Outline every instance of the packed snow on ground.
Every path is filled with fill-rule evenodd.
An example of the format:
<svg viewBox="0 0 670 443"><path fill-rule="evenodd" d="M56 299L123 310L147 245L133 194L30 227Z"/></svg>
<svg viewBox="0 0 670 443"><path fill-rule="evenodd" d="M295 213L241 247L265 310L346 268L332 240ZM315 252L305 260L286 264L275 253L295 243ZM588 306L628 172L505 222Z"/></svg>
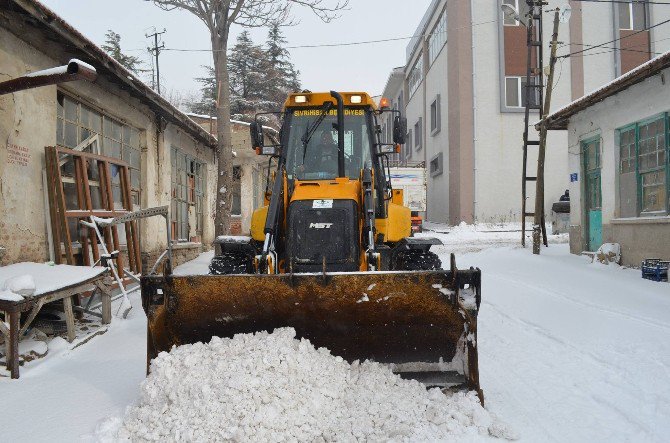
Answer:
<svg viewBox="0 0 670 443"><path fill-rule="evenodd" d="M161 353L152 365L152 372L143 384L138 405L130 408L121 421L113 419L100 425L98 436L102 441L165 441L169 440L200 441L230 440L247 441L443 441L457 437L485 435L506 436L514 435L480 405L475 393L444 394L438 389L428 390L415 380L404 380L380 364L368 362L350 364L323 348L316 350L308 340L296 340L293 328L283 328L272 333L240 334L231 339L213 338L209 344L198 343L175 348L169 353Z"/></svg>
<svg viewBox="0 0 670 443"><path fill-rule="evenodd" d="M185 263L178 266L173 270L173 274L181 276L186 275L204 275L209 274L209 265L211 261L214 256L214 249L200 254L196 259L190 261Z"/></svg>
<svg viewBox="0 0 670 443"><path fill-rule="evenodd" d="M670 285L641 279L639 270L591 262L590 258L570 255L567 244L550 244L539 257L519 247L519 231L494 243L490 237L503 233L482 232L465 242L452 232L448 234L429 232L422 234L439 237L446 245L435 248L444 264L448 263L449 252L455 252L458 268L479 267L482 271L482 302L478 322L479 369L486 409L515 431L521 442L666 442L670 430ZM46 357L28 363L21 368L21 380L0 377L0 392L6 407L0 417L1 438L6 441L65 442L94 439L96 426L109 425L108 416L122 417L126 406L141 407L144 395L139 383L145 378L146 338L146 319L140 308L132 310L127 320L114 318L108 332L76 348L61 339L62 349L50 349ZM211 255L200 259L202 273L206 273ZM132 304L140 306L136 292ZM477 435L474 440L490 438Z"/></svg>

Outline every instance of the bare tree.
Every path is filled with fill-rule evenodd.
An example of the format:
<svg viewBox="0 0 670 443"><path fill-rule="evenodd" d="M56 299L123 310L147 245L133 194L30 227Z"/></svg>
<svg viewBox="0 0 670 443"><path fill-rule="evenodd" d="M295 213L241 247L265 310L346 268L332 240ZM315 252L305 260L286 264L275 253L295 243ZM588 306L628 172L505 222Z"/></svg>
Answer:
<svg viewBox="0 0 670 443"><path fill-rule="evenodd" d="M293 25L292 8L296 5L310 10L324 22L329 22L338 17L337 12L347 7L348 0L151 0L159 7L165 10L183 10L192 13L206 25L210 35L216 81L216 92L218 178L217 189L215 228L216 236L229 233L232 199L233 161L230 119L230 94L228 66L228 43L231 25L235 24L244 27L267 27L275 24Z"/></svg>

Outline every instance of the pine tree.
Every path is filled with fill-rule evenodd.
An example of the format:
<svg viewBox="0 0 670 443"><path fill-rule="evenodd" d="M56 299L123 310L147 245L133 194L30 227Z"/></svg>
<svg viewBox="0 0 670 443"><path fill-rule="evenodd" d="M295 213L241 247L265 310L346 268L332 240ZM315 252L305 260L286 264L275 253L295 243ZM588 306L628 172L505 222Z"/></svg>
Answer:
<svg viewBox="0 0 670 443"><path fill-rule="evenodd" d="M105 44L100 47L123 66L130 71L137 74L139 69L142 65L142 61L137 57L126 55L122 53L120 45L121 36L110 29L105 36L106 37Z"/></svg>
<svg viewBox="0 0 670 443"><path fill-rule="evenodd" d="M268 98L281 103L285 98L288 93L296 91L300 89L299 73L290 60L290 55L285 46L287 42L278 23L269 28L266 44L267 47L266 52L269 64L269 68L267 76L268 93Z"/></svg>
<svg viewBox="0 0 670 443"><path fill-rule="evenodd" d="M259 45L253 43L248 32L244 31L238 37L236 43L231 49L228 59L228 67L230 75L231 114L244 115L257 112L265 107L266 92L267 70L267 55Z"/></svg>

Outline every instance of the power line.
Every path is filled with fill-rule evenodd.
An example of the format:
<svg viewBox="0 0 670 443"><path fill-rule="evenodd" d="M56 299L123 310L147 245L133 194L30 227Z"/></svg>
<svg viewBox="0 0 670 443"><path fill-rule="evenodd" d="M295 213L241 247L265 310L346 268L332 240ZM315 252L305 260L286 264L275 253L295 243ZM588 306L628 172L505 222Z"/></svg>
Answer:
<svg viewBox="0 0 670 443"><path fill-rule="evenodd" d="M670 22L670 19L664 21L627 35L615 39L610 41L606 42L577 51L564 55L560 56L560 58L566 58L571 56L580 54L593 49L599 48L604 46L633 36L638 34L649 30Z"/></svg>
<svg viewBox="0 0 670 443"><path fill-rule="evenodd" d="M646 4L663 5L670 6L670 3L666 2L651 1L643 0L572 0L579 2L598 3L621 4L632 4L630 3L639 4Z"/></svg>
<svg viewBox="0 0 670 443"><path fill-rule="evenodd" d="M442 31L438 33L433 33L417 34L409 36L398 37L382 39L350 42L329 43L288 46L284 49L322 48L323 47L343 47L360 45L380 43L405 40L409 40L418 37L425 37L446 32L448 31ZM185 52L215 52L211 49L167 48L163 48L164 51ZM464 29L485 24L496 23L496 19L487 21L475 23L457 28L453 28L452 31L455 30ZM127 50L130 51L137 51L140 49Z"/></svg>

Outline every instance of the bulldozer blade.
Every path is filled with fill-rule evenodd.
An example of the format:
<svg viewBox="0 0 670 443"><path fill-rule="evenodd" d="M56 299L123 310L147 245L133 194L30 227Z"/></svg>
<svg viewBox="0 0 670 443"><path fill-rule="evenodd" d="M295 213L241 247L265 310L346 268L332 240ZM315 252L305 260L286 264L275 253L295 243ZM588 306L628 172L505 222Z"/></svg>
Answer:
<svg viewBox="0 0 670 443"><path fill-rule="evenodd" d="M232 337L236 334L269 331L283 327L294 327L298 338L308 338L314 346L325 348L349 361L370 360L391 365L392 369L402 376L415 378L429 385L476 390L483 401L479 383L477 355L477 313L480 301L480 269L460 270L446 271L372 272L309 274L255 275L148 276L142 278L142 301L148 320L147 370L152 359L162 351L169 351L172 346L209 341L213 336Z"/></svg>

